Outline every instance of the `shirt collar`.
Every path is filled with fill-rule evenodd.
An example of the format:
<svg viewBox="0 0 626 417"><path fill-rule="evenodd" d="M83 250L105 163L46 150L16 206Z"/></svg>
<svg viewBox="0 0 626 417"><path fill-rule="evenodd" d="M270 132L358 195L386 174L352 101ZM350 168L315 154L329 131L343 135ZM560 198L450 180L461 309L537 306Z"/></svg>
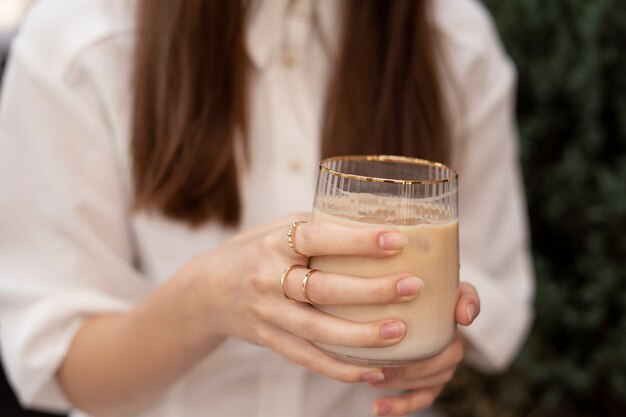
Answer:
<svg viewBox="0 0 626 417"><path fill-rule="evenodd" d="M259 69L266 68L270 63L274 55L280 50L282 42L284 22L288 15L288 10L290 6L290 0L253 0L250 4L251 9L248 14L248 24L245 41L246 50L253 64ZM338 5L343 2L335 0L294 0L301 2L313 2L313 10L318 20L322 38L333 56L337 48L339 23Z"/></svg>

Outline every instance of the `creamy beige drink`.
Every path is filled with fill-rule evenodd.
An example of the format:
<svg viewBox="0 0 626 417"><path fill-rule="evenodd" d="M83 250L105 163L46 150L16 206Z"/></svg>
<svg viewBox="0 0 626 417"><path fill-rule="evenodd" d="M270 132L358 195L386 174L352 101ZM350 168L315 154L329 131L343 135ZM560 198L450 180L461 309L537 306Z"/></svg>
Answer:
<svg viewBox="0 0 626 417"><path fill-rule="evenodd" d="M360 276L365 278L407 273L423 279L425 286L416 298L408 302L386 305L345 305L317 306L323 311L348 320L362 322L395 318L403 320L407 327L405 338L397 344L382 348L347 347L319 345L344 361L376 366L396 366L418 361L437 355L451 342L455 332L454 310L457 297L459 268L457 174L445 165L420 159L385 155L355 155L328 158L320 162L313 214L313 222L331 222L357 226L379 225L395 229L407 236L410 244L395 256L378 258L346 256L334 256L311 258L310 267L325 271Z"/></svg>
<svg viewBox="0 0 626 417"><path fill-rule="evenodd" d="M403 303L386 305L338 306L315 306L321 310L338 317L359 322L364 322L389 318L400 318L406 323L407 331L405 338L399 344L382 348L357 348L323 345L319 346L349 361L374 365L395 365L412 362L434 356L443 350L452 341L455 331L454 309L457 297L459 265L458 240L458 220L433 220L426 222L422 219L404 219L398 222L389 221L389 225L407 236L410 244L399 254L388 258L378 258L347 256L332 256L311 258L310 266L319 270L367 277L383 276L398 273L409 273L421 278L426 285L416 299ZM358 226L371 226L373 222L367 218L346 219L315 208L313 215L313 222L330 222Z"/></svg>

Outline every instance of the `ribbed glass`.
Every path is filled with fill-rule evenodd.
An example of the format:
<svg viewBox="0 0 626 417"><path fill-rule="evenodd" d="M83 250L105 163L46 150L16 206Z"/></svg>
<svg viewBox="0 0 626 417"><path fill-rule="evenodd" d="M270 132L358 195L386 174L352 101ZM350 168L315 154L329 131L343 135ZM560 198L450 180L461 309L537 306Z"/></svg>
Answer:
<svg viewBox="0 0 626 417"><path fill-rule="evenodd" d="M386 305L363 305L316 306L322 311L348 320L364 322L392 318L401 318L407 326L407 334L400 343L385 348L367 348L318 345L333 355L350 362L378 366L393 366L406 364L434 356L443 350L453 338L455 329L454 314L458 284L459 259L458 248L458 229L457 174L445 165L418 159L393 156L345 156L326 159L320 163L313 214L313 222L335 222L354 226L385 225L405 235L410 244L396 255L390 257L330 256L311 258L310 266L323 271L366 277L413 275L422 279L425 285L421 293L411 301Z"/></svg>

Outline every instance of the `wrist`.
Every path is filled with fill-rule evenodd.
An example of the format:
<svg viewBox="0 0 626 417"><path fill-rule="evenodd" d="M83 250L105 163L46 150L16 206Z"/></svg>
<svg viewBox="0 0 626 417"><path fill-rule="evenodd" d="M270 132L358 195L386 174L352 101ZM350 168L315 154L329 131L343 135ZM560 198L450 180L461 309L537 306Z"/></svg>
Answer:
<svg viewBox="0 0 626 417"><path fill-rule="evenodd" d="M211 306L211 284L211 280L205 273L207 259L203 256L198 256L187 263L172 279L181 295L179 308L182 319L180 324L184 327L187 341L191 348L200 350L207 354L220 344L226 338L226 334L221 329L217 314Z"/></svg>

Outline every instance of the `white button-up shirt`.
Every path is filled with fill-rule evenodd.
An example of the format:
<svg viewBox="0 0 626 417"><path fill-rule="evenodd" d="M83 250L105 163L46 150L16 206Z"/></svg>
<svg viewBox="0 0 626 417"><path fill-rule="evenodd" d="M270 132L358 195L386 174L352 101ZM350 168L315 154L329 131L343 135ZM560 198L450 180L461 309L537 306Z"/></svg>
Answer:
<svg viewBox="0 0 626 417"><path fill-rule="evenodd" d="M133 0L45 0L35 6L14 43L0 102L0 339L6 371L23 403L65 411L71 408L54 376L77 330L88 315L126 310L155 289L195 254L214 248L238 231L210 223L196 230L153 213L129 211L133 196L129 155L132 57L135 42ZM515 71L502 49L487 13L475 0L435 0L432 19L448 69L443 78L453 137L452 166L460 173L461 279L474 283L482 298L482 314L464 333L471 343L468 361L484 370L500 370L512 360L526 333L531 317L532 280L528 254L525 212L517 161L513 114ZM249 96L251 164L242 170L243 229L292 211L311 211L320 147L320 127L324 92L338 37L338 2L331 0L268 0L253 2L245 41L252 64ZM136 416L164 417L235 416L248 417L342 417L370 415L371 401L382 393L365 384L343 384L315 374L265 349L231 337L166 392L154 405Z"/></svg>

